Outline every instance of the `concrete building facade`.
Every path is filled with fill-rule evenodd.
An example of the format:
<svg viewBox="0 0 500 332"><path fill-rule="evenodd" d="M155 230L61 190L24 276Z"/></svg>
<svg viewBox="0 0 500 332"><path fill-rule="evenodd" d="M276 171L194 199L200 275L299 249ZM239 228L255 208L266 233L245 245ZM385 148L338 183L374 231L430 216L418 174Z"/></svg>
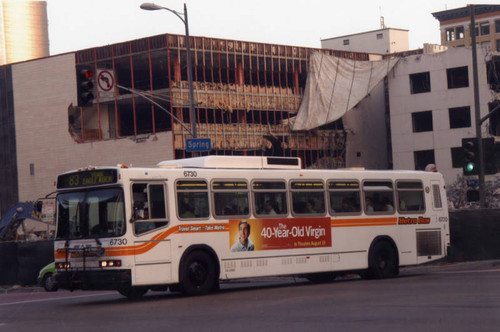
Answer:
<svg viewBox="0 0 500 332"><path fill-rule="evenodd" d="M424 169L427 164L435 164L449 185L463 174L462 167L463 157L462 138L476 137L475 123L472 63L472 52L470 48L463 47L450 49L441 53L412 55L401 59L389 76L390 124L394 169ZM488 57L488 52L483 49L478 49L478 77L480 97L480 113L483 118L498 102L498 94L492 88L492 75L488 75L488 69L493 65L494 57ZM482 124L482 137L499 136L498 121L498 113Z"/></svg>
<svg viewBox="0 0 500 332"><path fill-rule="evenodd" d="M472 43L471 38L470 20L471 14L471 5L465 7L436 12L432 14L440 22L441 44L450 47L461 47L465 46L470 47ZM481 47L493 51L500 51L500 5L474 5L475 17L475 27L476 43Z"/></svg>

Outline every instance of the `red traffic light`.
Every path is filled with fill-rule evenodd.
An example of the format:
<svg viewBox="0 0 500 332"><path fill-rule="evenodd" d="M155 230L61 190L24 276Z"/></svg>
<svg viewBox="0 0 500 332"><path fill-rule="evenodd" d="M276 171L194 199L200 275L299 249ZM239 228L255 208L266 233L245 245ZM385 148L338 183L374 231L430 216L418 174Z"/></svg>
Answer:
<svg viewBox="0 0 500 332"><path fill-rule="evenodd" d="M78 106L82 107L87 106L91 106L95 97L94 92L94 84L93 80L94 72L94 68L90 65L78 65L76 70L77 76L77 86L78 102Z"/></svg>
<svg viewBox="0 0 500 332"><path fill-rule="evenodd" d="M80 72L81 77L84 79L89 79L93 77L94 75L93 71L89 69L82 69Z"/></svg>

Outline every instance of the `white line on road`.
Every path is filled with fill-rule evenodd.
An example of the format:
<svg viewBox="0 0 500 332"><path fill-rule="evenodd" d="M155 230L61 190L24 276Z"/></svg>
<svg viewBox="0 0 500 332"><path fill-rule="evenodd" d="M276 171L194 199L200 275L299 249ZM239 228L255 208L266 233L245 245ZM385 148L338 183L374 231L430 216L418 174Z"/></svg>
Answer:
<svg viewBox="0 0 500 332"><path fill-rule="evenodd" d="M4 306L22 304L33 303L40 302L44 302L61 300L72 299L90 297L94 297L107 295L116 294L115 292L108 292L104 293L94 294L81 295L65 297L54 298L42 299L33 300L29 300L14 302L4 303L0 303L0 306Z"/></svg>

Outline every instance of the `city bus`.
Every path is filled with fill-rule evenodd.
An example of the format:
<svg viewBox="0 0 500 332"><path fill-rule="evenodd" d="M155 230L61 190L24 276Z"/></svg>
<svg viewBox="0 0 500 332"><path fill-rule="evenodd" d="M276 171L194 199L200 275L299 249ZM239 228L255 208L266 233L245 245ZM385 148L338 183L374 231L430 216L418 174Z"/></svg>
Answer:
<svg viewBox="0 0 500 332"><path fill-rule="evenodd" d="M357 273L366 278L389 278L398 275L400 266L415 265L445 258L450 242L449 221L444 180L438 172L347 169L303 169L299 158L285 157L205 156L186 159L164 161L153 167L87 167L62 174L57 177L55 258L57 286L61 289L116 290L126 297L135 298L143 296L149 289L178 291L188 295L203 295L218 289L220 282L233 279L270 276L299 275L315 282L324 282L346 273Z"/></svg>

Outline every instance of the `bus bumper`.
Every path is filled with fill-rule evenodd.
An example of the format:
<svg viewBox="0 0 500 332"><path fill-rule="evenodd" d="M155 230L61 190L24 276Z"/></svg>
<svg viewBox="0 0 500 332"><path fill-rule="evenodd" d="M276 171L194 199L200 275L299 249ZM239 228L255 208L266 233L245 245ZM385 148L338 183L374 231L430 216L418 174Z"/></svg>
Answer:
<svg viewBox="0 0 500 332"><path fill-rule="evenodd" d="M59 288L73 290L77 289L88 290L117 290L123 287L130 287L131 283L131 270L94 271L84 270L86 271L80 271L58 271L55 276L56 278L56 282Z"/></svg>

